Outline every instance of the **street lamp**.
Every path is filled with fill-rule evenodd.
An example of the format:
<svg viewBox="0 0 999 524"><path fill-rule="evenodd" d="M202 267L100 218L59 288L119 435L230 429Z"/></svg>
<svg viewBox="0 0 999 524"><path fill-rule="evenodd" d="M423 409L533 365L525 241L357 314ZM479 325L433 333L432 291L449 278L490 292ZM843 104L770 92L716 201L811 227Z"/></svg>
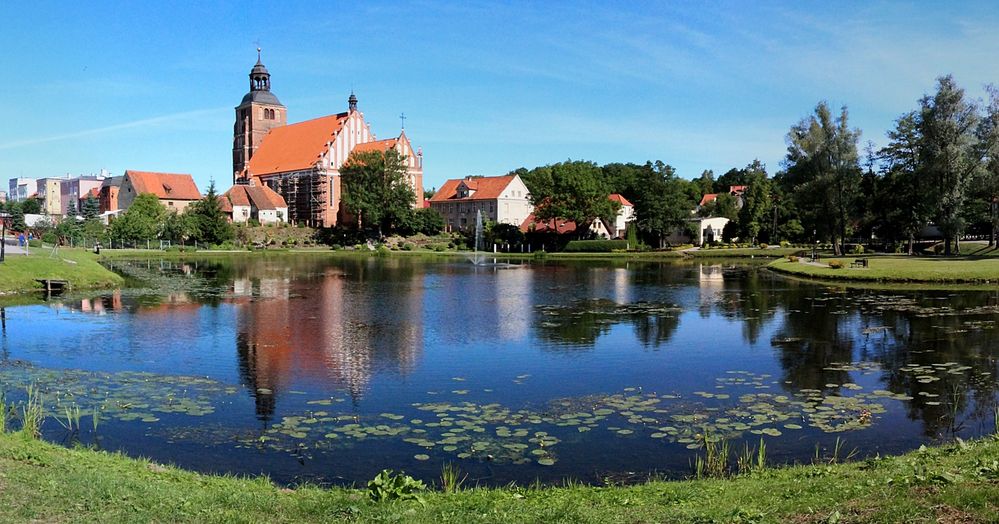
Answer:
<svg viewBox="0 0 999 524"><path fill-rule="evenodd" d="M6 227L7 221L11 214L4 212L0 212L0 262L4 262L5 258L6 232Z"/></svg>

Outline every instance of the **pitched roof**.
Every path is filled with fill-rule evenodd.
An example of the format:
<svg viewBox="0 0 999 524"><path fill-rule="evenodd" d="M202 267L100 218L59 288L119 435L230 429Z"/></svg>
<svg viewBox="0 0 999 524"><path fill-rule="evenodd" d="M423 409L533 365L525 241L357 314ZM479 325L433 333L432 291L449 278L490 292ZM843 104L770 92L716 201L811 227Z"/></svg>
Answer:
<svg viewBox="0 0 999 524"><path fill-rule="evenodd" d="M100 187L96 187L91 189L82 197L80 198L85 199L91 197L91 196L95 198L99 198L100 194Z"/></svg>
<svg viewBox="0 0 999 524"><path fill-rule="evenodd" d="M245 185L235 185L224 193L225 201L229 206L227 212L231 212L233 206L251 206L255 207L259 210L275 210L281 208L287 208L286 202L280 195L270 188L264 185L253 186Z"/></svg>
<svg viewBox="0 0 999 524"><path fill-rule="evenodd" d="M201 196L191 174L182 174L147 172L127 170L124 177L130 180L136 194L150 193L162 199L177 200L199 200Z"/></svg>
<svg viewBox="0 0 999 524"><path fill-rule="evenodd" d="M247 171L254 176L308 169L315 165L328 148L328 144L333 142L348 117L348 113L342 113L278 127L270 130L250 160Z"/></svg>
<svg viewBox="0 0 999 524"><path fill-rule="evenodd" d="M614 194L609 195L609 200L620 203L623 206L633 206L633 204L620 194Z"/></svg>
<svg viewBox="0 0 999 524"><path fill-rule="evenodd" d="M222 195L218 195L217 198L219 202L221 211L228 214L233 212L233 206L227 193Z"/></svg>
<svg viewBox="0 0 999 524"><path fill-rule="evenodd" d="M377 151L384 152L395 147L399 139L393 138L391 139L379 140L356 145L352 151L353 152L361 153L373 151Z"/></svg>
<svg viewBox="0 0 999 524"><path fill-rule="evenodd" d="M703 206L717 199L718 195L717 193L712 193L714 194L705 194L698 205Z"/></svg>
<svg viewBox="0 0 999 524"><path fill-rule="evenodd" d="M545 221L538 221L534 213L530 213L520 227L521 231L525 233L531 232L542 233L553 233L562 234L574 232L577 227L576 222L562 219L552 219Z"/></svg>
<svg viewBox="0 0 999 524"><path fill-rule="evenodd" d="M451 200L482 200L498 198L506 187L512 182L516 175L504 175L506 176L486 177L480 177L460 179L453 179L446 181L438 191L431 197L431 202L439 202ZM457 193L457 189L462 183L475 192L466 198L458 198Z"/></svg>

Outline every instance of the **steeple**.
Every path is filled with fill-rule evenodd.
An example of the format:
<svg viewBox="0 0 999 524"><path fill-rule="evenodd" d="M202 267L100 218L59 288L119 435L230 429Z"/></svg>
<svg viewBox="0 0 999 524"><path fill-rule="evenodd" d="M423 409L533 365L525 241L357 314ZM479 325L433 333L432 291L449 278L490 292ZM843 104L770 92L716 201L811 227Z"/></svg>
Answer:
<svg viewBox="0 0 999 524"><path fill-rule="evenodd" d="M348 99L348 104L349 112L353 112L357 110L357 106L358 100L352 89L350 95Z"/></svg>
<svg viewBox="0 0 999 524"><path fill-rule="evenodd" d="M258 59L256 63L249 74L251 91L270 91L270 74L264 65L261 61L261 48L257 47Z"/></svg>
<svg viewBox="0 0 999 524"><path fill-rule="evenodd" d="M236 108L233 144L233 169L234 181L244 176L250 160L266 134L272 129L286 124L286 109L271 91L270 75L261 58L261 48L257 47L258 59L249 74L250 90Z"/></svg>

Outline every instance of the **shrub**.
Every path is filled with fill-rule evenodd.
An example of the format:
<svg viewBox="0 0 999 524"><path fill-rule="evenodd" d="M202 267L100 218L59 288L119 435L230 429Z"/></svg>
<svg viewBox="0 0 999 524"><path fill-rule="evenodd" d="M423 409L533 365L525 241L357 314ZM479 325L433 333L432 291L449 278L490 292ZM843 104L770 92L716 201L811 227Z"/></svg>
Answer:
<svg viewBox="0 0 999 524"><path fill-rule="evenodd" d="M564 249L565 252L611 252L616 249L625 250L628 248L627 241L621 240L575 240L569 242Z"/></svg>
<svg viewBox="0 0 999 524"><path fill-rule="evenodd" d="M407 242L402 245L402 249L405 251L412 251L415 247L414 243L408 242Z"/></svg>
<svg viewBox="0 0 999 524"><path fill-rule="evenodd" d="M42 242L49 244L54 244L58 242L58 236L53 232L49 231L42 234L41 238Z"/></svg>
<svg viewBox="0 0 999 524"><path fill-rule="evenodd" d="M448 244L444 243L433 243L428 245L428 248L436 252L442 252L447 250L448 248Z"/></svg>
<svg viewBox="0 0 999 524"><path fill-rule="evenodd" d="M799 257L798 257L794 255L788 255L787 259L788 257L789 262L796 263L799 261Z"/></svg>
<svg viewBox="0 0 999 524"><path fill-rule="evenodd" d="M865 251L864 245L858 244L852 248L851 253L859 255L859 254L863 254Z"/></svg>
<svg viewBox="0 0 999 524"><path fill-rule="evenodd" d="M28 241L28 243L29 247L36 248L41 248L42 246L42 241L38 239L33 239Z"/></svg>
<svg viewBox="0 0 999 524"><path fill-rule="evenodd" d="M367 484L369 497L376 502L382 502L394 500L414 500L423 502L418 492L425 489L424 483L402 473L394 474L392 470L385 469Z"/></svg>
<svg viewBox="0 0 999 524"><path fill-rule="evenodd" d="M784 240L781 240L779 244L781 248L786 248L790 246L790 244L788 241Z"/></svg>
<svg viewBox="0 0 999 524"><path fill-rule="evenodd" d="M844 267L844 263L842 261L838 260L832 260L828 262L828 264L831 269L840 269Z"/></svg>
<svg viewBox="0 0 999 524"><path fill-rule="evenodd" d="M759 246L760 249L768 249L769 247L769 245L765 243L760 243Z"/></svg>
<svg viewBox="0 0 999 524"><path fill-rule="evenodd" d="M379 245L375 253L376 255L381 257L388 256L390 252L390 249L383 245Z"/></svg>

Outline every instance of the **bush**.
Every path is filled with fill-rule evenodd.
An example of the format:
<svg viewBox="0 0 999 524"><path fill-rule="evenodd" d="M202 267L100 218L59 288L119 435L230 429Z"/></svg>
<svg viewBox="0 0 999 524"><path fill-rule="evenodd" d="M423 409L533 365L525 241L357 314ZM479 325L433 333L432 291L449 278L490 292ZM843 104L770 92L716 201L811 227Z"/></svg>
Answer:
<svg viewBox="0 0 999 524"><path fill-rule="evenodd" d="M788 257L789 262L796 263L799 261L799 257L798 257L794 255L788 255L787 259Z"/></svg>
<svg viewBox="0 0 999 524"><path fill-rule="evenodd" d="M779 244L781 248L786 248L790 246L790 244L788 241L784 240L781 240Z"/></svg>
<svg viewBox="0 0 999 524"><path fill-rule="evenodd" d="M33 239L28 241L28 243L29 247L36 248L41 248L42 246L42 241L38 239Z"/></svg>
<svg viewBox="0 0 999 524"><path fill-rule="evenodd" d="M372 480L367 483L369 497L376 502L384 502L394 500L415 500L422 503L419 492L425 490L426 486L422 482L402 473L396 474L390 470L383 470Z"/></svg>
<svg viewBox="0 0 999 524"><path fill-rule="evenodd" d="M448 244L444 243L433 243L426 246L430 249L436 252L442 252L447 250L448 248Z"/></svg>
<svg viewBox="0 0 999 524"><path fill-rule="evenodd" d="M760 243L759 246L760 249L768 249L769 247L769 245L765 243Z"/></svg>
<svg viewBox="0 0 999 524"><path fill-rule="evenodd" d="M597 252L608 253L617 250L626 250L628 246L626 240L575 240L569 242L564 249L565 252Z"/></svg>
<svg viewBox="0 0 999 524"><path fill-rule="evenodd" d="M859 255L859 254L863 254L865 251L864 245L858 244L852 248L851 253Z"/></svg>
<svg viewBox="0 0 999 524"><path fill-rule="evenodd" d="M415 247L414 243L408 242L407 242L402 245L402 250L407 251L412 251Z"/></svg>
<svg viewBox="0 0 999 524"><path fill-rule="evenodd" d="M42 242L49 244L56 244L58 241L58 236L53 232L49 231L42 234L41 238Z"/></svg>
<svg viewBox="0 0 999 524"><path fill-rule="evenodd" d="M831 269L840 269L844 267L844 263L842 261L838 260L832 260L828 262L828 264Z"/></svg>

